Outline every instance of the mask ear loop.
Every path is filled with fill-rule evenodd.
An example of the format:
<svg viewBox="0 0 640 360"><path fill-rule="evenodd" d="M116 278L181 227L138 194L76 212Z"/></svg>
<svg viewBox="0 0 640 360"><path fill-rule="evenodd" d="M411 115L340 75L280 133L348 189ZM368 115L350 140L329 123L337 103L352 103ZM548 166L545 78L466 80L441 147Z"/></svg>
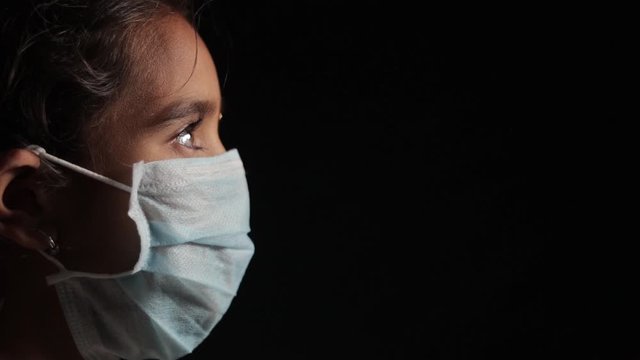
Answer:
<svg viewBox="0 0 640 360"><path fill-rule="evenodd" d="M131 187L116 181L109 178L86 169L62 159L56 157L47 153L45 149L39 146L35 145L30 145L26 147L40 157L89 177L122 190L129 193L131 192Z"/></svg>
<svg viewBox="0 0 640 360"><path fill-rule="evenodd" d="M139 260L132 270L114 274L102 274L77 271L68 271L62 263L54 257L59 250L59 245L47 234L42 233L48 237L48 249L39 251L41 255L50 261L59 268L60 272L46 277L46 281L48 285L53 285L70 278L77 277L100 279L109 279L126 276L138 271L142 265ZM30 145L25 147L40 157L89 177L127 192L132 193L131 187L89 170L54 156L47 153L45 149L36 145ZM146 259L146 255L141 250L141 258Z"/></svg>

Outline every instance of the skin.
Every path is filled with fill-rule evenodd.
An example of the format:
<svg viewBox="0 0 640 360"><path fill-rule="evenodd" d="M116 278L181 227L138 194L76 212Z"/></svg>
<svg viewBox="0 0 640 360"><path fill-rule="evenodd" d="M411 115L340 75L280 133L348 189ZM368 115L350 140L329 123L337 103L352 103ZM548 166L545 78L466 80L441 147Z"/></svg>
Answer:
<svg viewBox="0 0 640 360"><path fill-rule="evenodd" d="M62 314L55 289L45 284L45 276L57 272L56 268L36 251L48 248L47 233L59 243L61 250L57 258L70 270L104 273L118 273L131 269L138 259L139 239L133 222L127 215L129 197L127 193L71 171L63 171L71 179L66 187L56 191L45 191L37 184L38 170L42 165L40 158L26 149L15 149L0 154L0 235L14 244L16 248L0 260L5 274L6 301L0 316L0 359L80 359ZM206 46L186 20L175 14L156 20L159 24L145 35L159 37L160 47L138 56L139 78L104 114L104 121L97 127L87 129L85 136L92 148L78 160L78 164L125 184L131 184L131 164L142 160L146 162L176 158L216 156L226 151L218 135L221 98L218 78L213 60ZM185 111L193 101L207 105L204 113ZM181 130L200 119L198 128L189 133Z"/></svg>

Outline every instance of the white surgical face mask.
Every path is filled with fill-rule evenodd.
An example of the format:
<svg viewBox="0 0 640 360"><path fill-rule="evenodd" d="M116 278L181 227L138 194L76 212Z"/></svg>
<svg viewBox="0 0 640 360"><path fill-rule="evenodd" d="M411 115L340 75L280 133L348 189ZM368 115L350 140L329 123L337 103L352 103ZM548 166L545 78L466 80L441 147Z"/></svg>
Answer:
<svg viewBox="0 0 640 360"><path fill-rule="evenodd" d="M53 257L43 254L60 268L60 272L47 278L48 283L56 287L65 317L79 351L87 359L176 359L189 353L204 340L226 311L234 297L254 251L254 246L249 237L249 195L243 164L236 149L217 156L204 158L184 158L133 164L133 178L131 188L48 154L40 147L32 146L31 149L43 158L131 193L128 216L136 223L141 243L139 259L132 270L115 275L68 271Z"/></svg>

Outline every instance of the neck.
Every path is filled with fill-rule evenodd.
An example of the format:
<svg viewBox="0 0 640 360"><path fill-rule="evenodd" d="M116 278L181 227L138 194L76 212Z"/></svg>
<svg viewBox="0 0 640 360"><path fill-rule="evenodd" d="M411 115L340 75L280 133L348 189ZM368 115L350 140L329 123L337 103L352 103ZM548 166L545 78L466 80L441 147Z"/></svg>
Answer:
<svg viewBox="0 0 640 360"><path fill-rule="evenodd" d="M27 259L18 260L10 265L7 270L5 298L4 304L0 312L0 359L81 359L67 326L54 287L46 285L45 278L46 274L53 272L50 266L38 253L29 255Z"/></svg>

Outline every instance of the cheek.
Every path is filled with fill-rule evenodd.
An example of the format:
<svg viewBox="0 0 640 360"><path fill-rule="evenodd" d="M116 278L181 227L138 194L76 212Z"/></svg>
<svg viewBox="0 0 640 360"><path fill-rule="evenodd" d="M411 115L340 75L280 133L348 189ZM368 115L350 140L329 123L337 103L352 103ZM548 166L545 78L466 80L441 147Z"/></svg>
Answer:
<svg viewBox="0 0 640 360"><path fill-rule="evenodd" d="M93 180L84 178L80 176L74 176L67 192L62 197L63 204L57 216L58 240L62 250L57 258L70 270L100 273L117 273L130 270L135 264L138 258L140 250L140 243L135 224L127 215L128 208L129 194Z"/></svg>

